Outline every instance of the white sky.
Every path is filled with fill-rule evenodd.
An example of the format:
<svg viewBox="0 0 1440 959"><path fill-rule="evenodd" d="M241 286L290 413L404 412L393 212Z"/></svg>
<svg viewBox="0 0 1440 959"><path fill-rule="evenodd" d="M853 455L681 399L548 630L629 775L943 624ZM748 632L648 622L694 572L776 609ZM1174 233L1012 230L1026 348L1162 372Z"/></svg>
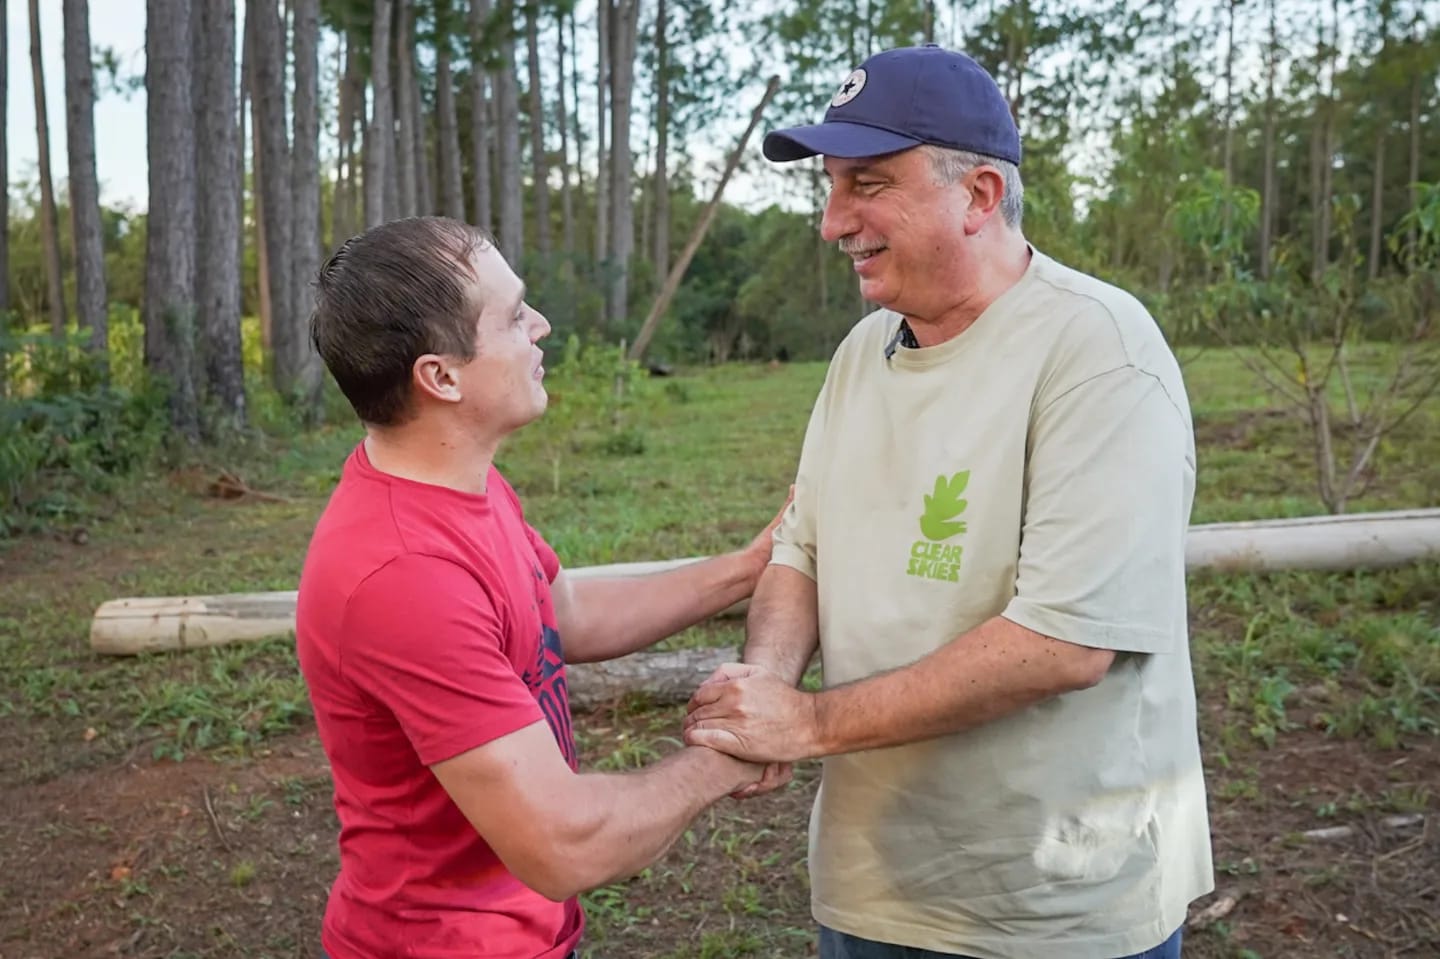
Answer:
<svg viewBox="0 0 1440 959"><path fill-rule="evenodd" d="M98 175L102 201L108 205L124 205L143 210L146 204L147 187L145 94L142 88L123 97L112 90L100 89L98 76L95 118ZM34 180L38 164L34 95L31 77L27 3L22 0L8 0L7 9L8 122L7 139L10 184ZM62 16L62 0L39 0L52 175L58 185L68 177L66 145ZM145 0L90 0L91 46L112 48L120 60L122 79L143 73Z"/></svg>

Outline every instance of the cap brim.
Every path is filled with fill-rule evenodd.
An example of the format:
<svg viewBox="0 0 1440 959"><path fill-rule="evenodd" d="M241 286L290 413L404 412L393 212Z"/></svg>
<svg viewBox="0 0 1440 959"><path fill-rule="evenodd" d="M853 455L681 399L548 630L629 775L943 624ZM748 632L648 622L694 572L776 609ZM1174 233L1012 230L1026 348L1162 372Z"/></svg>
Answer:
<svg viewBox="0 0 1440 959"><path fill-rule="evenodd" d="M884 155L920 145L922 141L886 130L865 125L840 121L834 121L816 125L788 128L770 132L763 139L763 154L767 159L777 162L789 162L820 154L850 159Z"/></svg>

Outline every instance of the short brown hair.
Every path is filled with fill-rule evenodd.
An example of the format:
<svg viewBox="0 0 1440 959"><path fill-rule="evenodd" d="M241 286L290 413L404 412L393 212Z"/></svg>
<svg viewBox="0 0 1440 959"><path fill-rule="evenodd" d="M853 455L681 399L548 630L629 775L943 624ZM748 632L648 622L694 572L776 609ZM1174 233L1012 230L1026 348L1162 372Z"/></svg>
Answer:
<svg viewBox="0 0 1440 959"><path fill-rule="evenodd" d="M474 278L471 256L495 242L485 231L456 220L439 217L415 217L386 222L346 241L323 266L316 280L316 305L311 318L311 341L362 422L384 427L405 421L409 408L411 372L415 360L428 352L473 359L477 305L467 290L467 278Z"/></svg>

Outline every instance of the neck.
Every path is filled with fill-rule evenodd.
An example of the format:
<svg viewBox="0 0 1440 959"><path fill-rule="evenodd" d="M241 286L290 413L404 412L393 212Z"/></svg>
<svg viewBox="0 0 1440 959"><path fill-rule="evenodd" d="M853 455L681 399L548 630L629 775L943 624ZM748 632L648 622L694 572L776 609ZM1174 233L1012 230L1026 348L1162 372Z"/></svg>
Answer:
<svg viewBox="0 0 1440 959"><path fill-rule="evenodd" d="M935 346L962 334L998 299L1021 280L1031 261L1031 249L1020 232L1006 229L997 233L995 244L985 252L977 268L968 272L975 277L975 284L962 296L931 316L924 317L907 315L906 317L921 347Z"/></svg>
<svg viewBox="0 0 1440 959"><path fill-rule="evenodd" d="M413 481L473 494L486 493L487 477L500 442L500 437L478 439L449 421L427 421L420 419L395 427L367 426L367 435L364 441L367 456L372 466L383 473Z"/></svg>

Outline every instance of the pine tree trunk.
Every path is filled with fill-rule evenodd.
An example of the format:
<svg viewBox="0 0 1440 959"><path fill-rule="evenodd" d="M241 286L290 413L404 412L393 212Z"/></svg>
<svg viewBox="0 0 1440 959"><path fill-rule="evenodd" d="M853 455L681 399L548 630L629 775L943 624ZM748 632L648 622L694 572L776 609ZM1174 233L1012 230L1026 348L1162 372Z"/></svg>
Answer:
<svg viewBox="0 0 1440 959"><path fill-rule="evenodd" d="M314 307L313 282L320 269L321 229L319 161L319 0L294 0L294 83L291 206L293 212L291 310L292 329L287 337L289 375L284 378L293 384L293 393L310 420L318 414L322 373L321 363L308 334L308 322ZM277 348L277 365L281 356Z"/></svg>
<svg viewBox="0 0 1440 959"><path fill-rule="evenodd" d="M630 136L630 118L632 103L635 47L638 28L639 0L618 0L613 12L611 28L611 201L612 205L610 245L612 273L608 299L608 312L611 323L622 322L628 314L629 266L634 244L633 213L633 175Z"/></svg>
<svg viewBox="0 0 1440 959"><path fill-rule="evenodd" d="M255 5L247 5L243 29L242 70L242 102L248 100L249 108L251 159L250 189L254 215L254 240L257 268L257 295L260 324L262 353L267 364L272 354L273 318L270 299L269 268L265 240L265 213L263 191L260 187L263 179L263 162L259 140L255 132L259 127L259 109L252 92L255 87L254 39L255 23L251 12ZM242 130L241 144L247 142Z"/></svg>
<svg viewBox="0 0 1440 959"><path fill-rule="evenodd" d="M558 42L557 61L557 126L560 136L559 168L562 216L562 249L568 260L575 252L574 202L572 192L569 153L569 140L567 100L566 41L566 11L559 10L556 17L556 26Z"/></svg>
<svg viewBox="0 0 1440 959"><path fill-rule="evenodd" d="M1410 111L1408 126L1409 138L1409 173L1407 181L1410 185L1412 209L1419 201L1420 163L1422 127L1421 107L1422 103L1422 75L1425 71L1412 69ZM1422 24L1421 9L1417 4L1412 25L1413 42L1418 49L1422 41ZM1418 239L1417 228L1413 221L1407 230L1407 249L1415 250Z"/></svg>
<svg viewBox="0 0 1440 959"><path fill-rule="evenodd" d="M333 250L357 231L353 208L357 179L354 172L355 155L355 120L359 98L356 94L356 84L360 79L356 54L356 37L347 20L344 36L344 49L337 112L337 178L333 201L331 234L327 248Z"/></svg>
<svg viewBox="0 0 1440 959"><path fill-rule="evenodd" d="M551 236L548 165L545 140L545 128L539 52L539 24L540 12L538 0L531 0L526 5L526 31L528 82L528 100L531 140L532 175L533 179L536 250L547 260L551 252Z"/></svg>
<svg viewBox="0 0 1440 959"><path fill-rule="evenodd" d="M513 0L502 0L494 14L501 18L499 63L495 74L498 142L499 236L500 250L507 260L518 268L525 251L521 175L518 84L516 74L514 17L515 11Z"/></svg>
<svg viewBox="0 0 1440 959"><path fill-rule="evenodd" d="M610 63L613 0L597 0L597 48L596 119L597 175L595 195L595 263L601 267L603 277L610 254L609 239L610 195L611 181L608 143ZM608 303L602 310L602 327L608 324Z"/></svg>
<svg viewBox="0 0 1440 959"><path fill-rule="evenodd" d="M10 308L9 269L9 205L8 188L0 188L0 335L8 330L7 314ZM8 55L0 58L0 184L8 184ZM8 51L8 17L7 0L0 0L0 50ZM5 378L4 364L0 364L0 396L4 396L7 385Z"/></svg>
<svg viewBox="0 0 1440 959"><path fill-rule="evenodd" d="M234 0L209 0L191 11L195 22L193 107L196 127L196 300L199 312L198 349L204 381L196 390L215 404L226 428L233 430L245 426L246 412L241 342L240 249L234 238L242 233L239 202L243 187L240 131L234 71L236 33Z"/></svg>
<svg viewBox="0 0 1440 959"><path fill-rule="evenodd" d="M470 39L470 73L469 82L471 133L472 214L474 225L488 232L493 232L491 153L491 135L488 121L487 88L488 72L482 67L485 61L484 30L490 9L489 0L470 0L469 15Z"/></svg>
<svg viewBox="0 0 1440 959"><path fill-rule="evenodd" d="M386 182L390 175L390 155L394 145L392 111L393 101L388 54L373 55L373 51L389 51L390 45L392 10L391 0L375 0L371 44L372 56L371 61L372 111L364 142L364 206L365 224L368 229L386 222Z"/></svg>
<svg viewBox="0 0 1440 959"><path fill-rule="evenodd" d="M1261 279L1268 279L1271 272L1271 247L1277 205L1276 162L1276 100L1275 89L1279 52L1278 30L1276 15L1276 0L1268 0L1269 32L1266 59L1266 94L1263 125L1262 188L1259 234L1258 268Z"/></svg>
<svg viewBox="0 0 1440 959"><path fill-rule="evenodd" d="M147 226L144 314L146 368L167 383L172 426L191 442L199 438L198 413L193 377L195 304L194 285L195 205L196 201L194 115L191 78L191 4L186 0L147 0L146 41L147 148L149 196L165 200L151 204Z"/></svg>
<svg viewBox="0 0 1440 959"><path fill-rule="evenodd" d="M413 24L414 20L412 0L398 0L396 11L396 23L394 53L395 81L393 92L397 122L394 129L396 165L399 186L397 215L401 217L413 216L420 212L422 207L417 189L417 159L415 147L414 127L419 118L413 113L414 99L411 95L411 87L415 84Z"/></svg>
<svg viewBox="0 0 1440 959"><path fill-rule="evenodd" d="M409 86L410 107L409 112L414 119L411 128L415 159L416 197L420 213L429 215L437 212L435 165L430 146L428 117L423 108L419 81L412 72L412 81Z"/></svg>
<svg viewBox="0 0 1440 959"><path fill-rule="evenodd" d="M108 329L102 229L97 182L93 115L94 93L94 74L91 58L88 0L64 0L64 48L70 205L75 260L77 317L80 328L90 330L87 346L90 352L104 363L108 353Z"/></svg>
<svg viewBox="0 0 1440 959"><path fill-rule="evenodd" d="M48 125L42 53L38 0L29 0L30 56L32 69L41 200L41 231L47 282L47 304L52 334L57 340L63 338L67 323L57 213L50 163Z"/></svg>
<svg viewBox="0 0 1440 959"><path fill-rule="evenodd" d="M1233 182L1234 96L1235 22L1236 10L1239 0L1228 0L1226 25L1225 86L1224 121L1222 155L1223 182L1226 189L1223 211L1222 235L1228 239L1233 217L1230 190Z"/></svg>
<svg viewBox="0 0 1440 959"><path fill-rule="evenodd" d="M449 0L437 0L436 9L437 27L436 82L436 98L438 133L437 149L440 172L440 208L445 216L464 221L465 209L461 172L462 160L459 140L449 37L451 28Z"/></svg>
<svg viewBox="0 0 1440 959"><path fill-rule="evenodd" d="M297 213L293 205L290 152L287 134L285 92L283 86L286 51L279 13L274 0L252 0L247 5L247 17L254 15L252 62L254 66L252 96L256 106L255 134L261 153L260 184L264 207L264 232L271 314L272 362L272 384L283 397L292 398L301 389L298 332L298 321L295 316L293 243Z"/></svg>
<svg viewBox="0 0 1440 959"><path fill-rule="evenodd" d="M668 178L669 73L666 0L657 0L655 45L656 43L656 145L654 157L654 218L652 259L657 276L665 276L669 271L670 237L670 202Z"/></svg>

